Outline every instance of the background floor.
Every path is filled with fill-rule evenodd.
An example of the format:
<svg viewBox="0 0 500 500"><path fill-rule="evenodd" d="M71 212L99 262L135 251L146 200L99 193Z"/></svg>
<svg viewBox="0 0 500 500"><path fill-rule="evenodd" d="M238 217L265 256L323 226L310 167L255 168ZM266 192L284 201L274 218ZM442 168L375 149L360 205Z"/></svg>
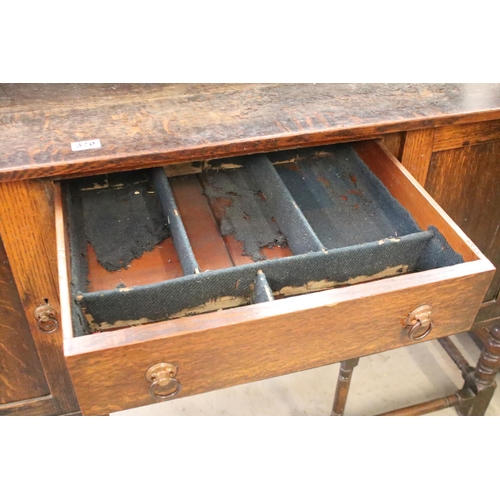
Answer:
<svg viewBox="0 0 500 500"><path fill-rule="evenodd" d="M345 415L373 415L451 394L464 383L460 372L436 340L362 358L355 369L346 408ZM179 415L330 415L340 363L275 378L134 409L115 413L114 416ZM467 333L451 337L469 362L475 365L480 353L478 348ZM500 415L500 388L495 393L486 415ZM457 416L454 407L430 415Z"/></svg>

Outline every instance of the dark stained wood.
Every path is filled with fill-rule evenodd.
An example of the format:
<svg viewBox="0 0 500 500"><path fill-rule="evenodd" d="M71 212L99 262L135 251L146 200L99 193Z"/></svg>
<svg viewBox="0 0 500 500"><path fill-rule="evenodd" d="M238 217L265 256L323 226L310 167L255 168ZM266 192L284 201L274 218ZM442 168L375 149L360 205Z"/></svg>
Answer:
<svg viewBox="0 0 500 500"><path fill-rule="evenodd" d="M449 396L418 404L388 412L387 412L378 416L418 416L442 410L451 407L457 406L461 401L460 397L456 394L454 394Z"/></svg>
<svg viewBox="0 0 500 500"><path fill-rule="evenodd" d="M62 334L61 329L51 334L44 333L39 330L33 313L34 309L47 301L57 312L60 319L57 280L57 258L56 254L53 199L53 187L51 182L35 180L6 183L0 183L0 233L29 327L36 346L57 412L62 414L77 411L78 407L64 359L62 345Z"/></svg>
<svg viewBox="0 0 500 500"><path fill-rule="evenodd" d="M487 327L496 322L500 322L500 297L497 297L497 299L483 303L479 311L475 321L478 327Z"/></svg>
<svg viewBox="0 0 500 500"><path fill-rule="evenodd" d="M497 373L500 369L500 325L494 325L489 330L489 335L485 343L485 345L475 369L474 378L478 389L481 390L484 388L493 384Z"/></svg>
<svg viewBox="0 0 500 500"><path fill-rule="evenodd" d="M421 179L433 179L433 160L440 154L453 154L450 148L468 149L467 142L485 147L496 142L500 117L500 85L167 85L3 85L0 89L0 181L49 176L78 176L258 152L379 137L399 160L408 146L407 158L419 153L412 144L412 131L435 128L432 161L420 164ZM414 276L401 276L389 280L295 298L231 311L226 311L74 339L66 338L66 352L87 413L104 413L151 402L143 373L153 362L180 360L180 379L187 384L180 396L258 379L398 347L408 341L401 327L391 323L411 302L433 300L444 313L432 338L467 329L471 324L466 322L485 290L491 270L465 239L471 262L438 272L430 271ZM49 283L49 299L58 310L52 228L45 226L52 202L51 183L13 182L10 188L0 185L0 227L21 297L55 400L42 399L41 406L60 414L77 410L73 396L62 394L71 383L61 368L59 335L52 335L52 345L33 330L32 306ZM499 169L493 160L482 162L482 155L498 157L498 148L477 152L477 177ZM102 149L71 153L70 141L94 138L103 140ZM487 303L481 309L483 324L500 313L494 284ZM380 309L376 330L365 339L362 331L372 324L358 312L370 306ZM492 199L485 183L477 191L477 196L457 196L450 204ZM484 226L490 233L479 246L483 250L495 238L497 226ZM69 314L69 294L62 281L64 316ZM498 221L498 213L485 202L485 217ZM329 326L337 311L346 324ZM424 225L434 217L425 207L421 219ZM441 192L457 188L436 181ZM403 195L399 182L408 182L397 176L394 189ZM409 203L418 216L418 196ZM173 175L199 168L185 165ZM462 163L467 170L470 158L464 156ZM383 159L381 170L390 168ZM71 337L71 327L62 327Z"/></svg>
<svg viewBox="0 0 500 500"><path fill-rule="evenodd" d="M337 384L334 399L331 416L343 416L347 400L350 385L354 368L359 364L359 358L354 358L346 361L342 361L340 367Z"/></svg>
<svg viewBox="0 0 500 500"><path fill-rule="evenodd" d="M440 127L435 130L433 150L434 152L460 148L481 143L500 140L500 120L478 123Z"/></svg>
<svg viewBox="0 0 500 500"><path fill-rule="evenodd" d="M0 416L49 416L58 415L59 413L54 404L54 399L50 396L46 396L39 398L16 402L10 404L0 405Z"/></svg>
<svg viewBox="0 0 500 500"><path fill-rule="evenodd" d="M489 336L489 332L487 328L481 327L475 327L472 331L473 334L479 339L480 343L476 342L476 345L482 350Z"/></svg>
<svg viewBox="0 0 500 500"><path fill-rule="evenodd" d="M425 188L429 193L498 269L500 268L500 141L487 143L433 154L428 176ZM486 295L485 301L494 301L498 297L500 286L500 270L498 270ZM481 317L480 321L489 318Z"/></svg>
<svg viewBox="0 0 500 500"><path fill-rule="evenodd" d="M421 129L407 132L404 142L404 149L401 158L401 162L405 167L421 185L425 185L426 178L433 149L434 135L434 129Z"/></svg>
<svg viewBox="0 0 500 500"><path fill-rule="evenodd" d="M450 338L446 337L438 339L440 344L456 365L461 371L463 376L465 378L471 369L470 365Z"/></svg>
<svg viewBox="0 0 500 500"><path fill-rule="evenodd" d="M373 141L365 141L353 146L359 156L376 176L380 179L395 199L399 201L401 205L409 211L417 224L425 231L430 225L438 228L452 248L463 256L466 261L475 259L482 256L475 246L457 225L416 181L394 156L380 143Z"/></svg>
<svg viewBox="0 0 500 500"><path fill-rule="evenodd" d="M212 158L379 137L385 134L453 124L475 123L480 121L500 119L500 84L340 84L140 85L28 85L2 85L0 94L0 181L53 176L79 176L165 164L172 164ZM98 138L103 146L99 149L71 152L71 142Z"/></svg>
<svg viewBox="0 0 500 500"><path fill-rule="evenodd" d="M1 239L0 240L0 405L17 401L40 397L49 394L48 388L43 371L21 304Z"/></svg>
<svg viewBox="0 0 500 500"><path fill-rule="evenodd" d="M495 378L500 368L500 325L496 324L489 328L489 334L486 340L479 359L474 371L470 376L465 378L465 383L461 393L465 394L470 393L475 395L474 399L467 400L460 403L457 407L457 411L459 415L470 416L480 416L484 415L493 396L496 386Z"/></svg>
<svg viewBox="0 0 500 500"><path fill-rule="evenodd" d="M40 110L41 105L53 108L84 107L91 105L90 101L97 105L110 104L119 105L125 102L139 101L144 99L173 98L183 95L187 97L196 98L202 97L204 93L208 93L220 90L221 84L133 84L127 83L123 84L102 84L98 83L88 84L12 84L1 84L2 93L0 95L0 110L7 109L12 112L33 111ZM225 84L224 89L228 92L233 92L241 88L242 84Z"/></svg>
<svg viewBox="0 0 500 500"><path fill-rule="evenodd" d="M405 133L401 132L402 133L397 133L387 134L381 137L381 140L387 149L400 161L402 156L404 143Z"/></svg>

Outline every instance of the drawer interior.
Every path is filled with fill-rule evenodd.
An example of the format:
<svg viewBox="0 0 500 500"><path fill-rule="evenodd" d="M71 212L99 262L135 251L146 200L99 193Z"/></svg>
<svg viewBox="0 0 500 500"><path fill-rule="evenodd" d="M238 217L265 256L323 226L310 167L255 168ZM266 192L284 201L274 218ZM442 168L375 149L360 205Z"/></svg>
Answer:
<svg viewBox="0 0 500 500"><path fill-rule="evenodd" d="M171 177L161 168L64 181L62 187L68 247L73 326L75 335L197 314L395 276L454 265L475 258L462 254L461 248L452 248L438 228L426 223L418 204L405 204L388 189L387 172L361 155L356 145L343 144L332 146L250 156L225 160L225 167L214 165L195 174Z"/></svg>

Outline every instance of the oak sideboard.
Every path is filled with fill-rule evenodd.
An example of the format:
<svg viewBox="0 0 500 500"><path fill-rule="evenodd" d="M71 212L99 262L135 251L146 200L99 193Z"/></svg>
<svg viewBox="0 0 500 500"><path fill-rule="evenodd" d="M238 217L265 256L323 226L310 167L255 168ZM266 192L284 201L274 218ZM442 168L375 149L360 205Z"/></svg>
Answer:
<svg viewBox="0 0 500 500"><path fill-rule="evenodd" d="M461 415L483 415L495 389L495 376L500 367L500 215L500 84L1 84L0 97L0 415L100 415L339 362L341 367L332 414L342 416L353 369L360 357L437 338L462 373L465 382L454 394L387 414L416 415L454 406ZM464 331L472 331L484 350L475 367L469 366L450 337ZM119 232L114 222L129 221ZM148 223L135 220L143 210Z"/></svg>

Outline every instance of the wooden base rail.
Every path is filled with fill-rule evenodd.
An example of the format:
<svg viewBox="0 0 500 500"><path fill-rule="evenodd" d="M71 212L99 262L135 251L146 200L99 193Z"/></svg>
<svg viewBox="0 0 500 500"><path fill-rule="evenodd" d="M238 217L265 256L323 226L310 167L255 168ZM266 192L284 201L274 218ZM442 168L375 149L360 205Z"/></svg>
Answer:
<svg viewBox="0 0 500 500"><path fill-rule="evenodd" d="M418 416L452 407L456 408L458 415L463 416L484 416L496 388L495 377L500 368L500 325L495 325L488 330L489 334L477 364L475 368L472 368L449 337L438 338L439 343L461 371L465 382L462 389L451 395L384 413L378 416ZM332 416L343 416L351 380L354 368L359 363L359 357L341 363L332 412Z"/></svg>
<svg viewBox="0 0 500 500"><path fill-rule="evenodd" d="M452 395L440 398L430 401L406 407L381 414L378 416L418 416L448 408L458 406L462 401L461 396L457 393Z"/></svg>
<svg viewBox="0 0 500 500"><path fill-rule="evenodd" d="M474 370L469 364L455 345L450 338L446 337L438 339L439 343L461 371L464 378L472 371Z"/></svg>

